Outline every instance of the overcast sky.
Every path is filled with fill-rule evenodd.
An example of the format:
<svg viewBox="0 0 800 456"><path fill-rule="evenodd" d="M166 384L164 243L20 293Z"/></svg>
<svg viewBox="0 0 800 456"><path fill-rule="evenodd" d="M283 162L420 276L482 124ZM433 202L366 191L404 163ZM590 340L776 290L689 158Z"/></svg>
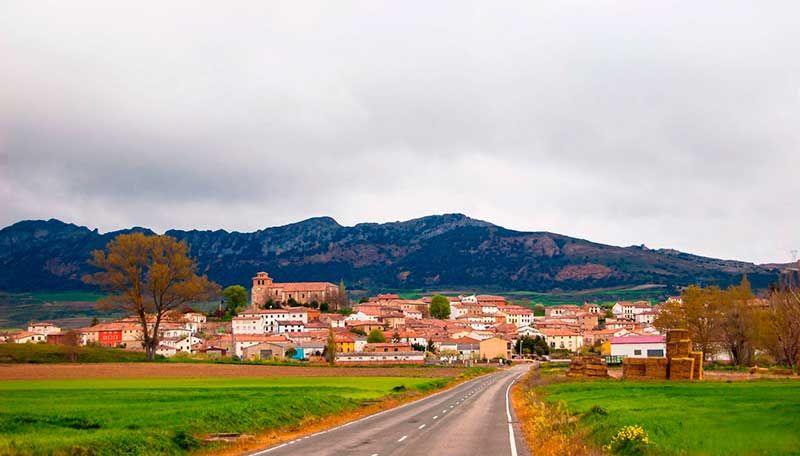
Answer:
<svg viewBox="0 0 800 456"><path fill-rule="evenodd" d="M436 213L459 212L517 230L550 231L617 245L640 244L758 262L789 261L791 249L800 248L800 2L662 1L396 2L208 2L6 1L0 4L0 226L24 219L56 218L106 231L139 224L161 231L172 227L249 231L329 214L343 224L403 220Z"/></svg>

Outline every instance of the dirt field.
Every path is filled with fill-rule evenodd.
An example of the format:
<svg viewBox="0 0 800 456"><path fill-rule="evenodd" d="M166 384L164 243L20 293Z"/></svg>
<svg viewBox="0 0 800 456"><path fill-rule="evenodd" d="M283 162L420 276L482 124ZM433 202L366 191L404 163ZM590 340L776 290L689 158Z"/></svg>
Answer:
<svg viewBox="0 0 800 456"><path fill-rule="evenodd" d="M259 377L282 376L381 376L404 377L451 377L459 375L465 369L457 368L404 368L310 367L276 366L210 364L152 363L101 363L83 364L0 364L0 380L70 379L95 378L187 378L210 377Z"/></svg>
<svg viewBox="0 0 800 456"><path fill-rule="evenodd" d="M792 379L800 381L800 376L767 374L752 374L745 372L713 371L704 371L704 380L723 381L741 381L763 379ZM610 377L620 379L622 378L622 369L609 369L608 373Z"/></svg>

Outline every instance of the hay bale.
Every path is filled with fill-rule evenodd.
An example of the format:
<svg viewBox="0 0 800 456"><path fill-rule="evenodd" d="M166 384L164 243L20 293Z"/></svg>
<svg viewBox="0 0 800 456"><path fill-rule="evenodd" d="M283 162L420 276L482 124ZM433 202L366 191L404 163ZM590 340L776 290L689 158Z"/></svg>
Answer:
<svg viewBox="0 0 800 456"><path fill-rule="evenodd" d="M623 359L623 378L632 379L642 379L646 377L646 358L635 358L627 357Z"/></svg>
<svg viewBox="0 0 800 456"><path fill-rule="evenodd" d="M689 357L689 353L691 352L692 343L690 339L683 339L678 341L667 342L667 357L671 359L672 358L684 358Z"/></svg>
<svg viewBox="0 0 800 456"><path fill-rule="evenodd" d="M668 377L668 365L669 363L667 358L647 358L645 365L645 374L648 379L657 380L666 380Z"/></svg>
<svg viewBox="0 0 800 456"><path fill-rule="evenodd" d="M694 351L690 353L690 357L694 359L693 370L693 376L694 380L702 380L704 377L704 373L703 364L704 366L703 352L698 352Z"/></svg>
<svg viewBox="0 0 800 456"><path fill-rule="evenodd" d="M667 333L667 342L676 342L682 340L689 339L689 333L687 329L670 329Z"/></svg>
<svg viewBox="0 0 800 456"><path fill-rule="evenodd" d="M669 360L669 380L692 380L694 372L694 358L687 357L683 358L673 358Z"/></svg>

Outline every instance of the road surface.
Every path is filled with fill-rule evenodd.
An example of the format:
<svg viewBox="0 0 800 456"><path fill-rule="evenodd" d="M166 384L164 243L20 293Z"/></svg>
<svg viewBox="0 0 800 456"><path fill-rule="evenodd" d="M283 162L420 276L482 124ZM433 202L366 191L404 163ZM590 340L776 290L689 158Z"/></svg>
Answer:
<svg viewBox="0 0 800 456"><path fill-rule="evenodd" d="M521 456L529 454L513 415L508 397L510 385L530 366L522 365L465 382L453 388L405 405L369 416L332 429L259 451L251 452L249 456L308 455L348 455L380 456L413 455L437 456L442 455L455 456L462 455Z"/></svg>

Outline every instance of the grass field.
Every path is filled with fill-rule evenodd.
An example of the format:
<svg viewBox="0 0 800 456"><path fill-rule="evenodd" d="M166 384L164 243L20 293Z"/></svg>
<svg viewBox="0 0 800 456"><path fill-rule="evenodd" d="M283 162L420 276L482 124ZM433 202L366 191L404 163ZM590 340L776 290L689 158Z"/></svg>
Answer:
<svg viewBox="0 0 800 456"><path fill-rule="evenodd" d="M355 409L364 403L404 390L427 390L443 386L448 381L443 379L400 377L287 377L280 378L122 379L77 380L0 381L0 454L181 454L198 446L194 436L206 433L228 432L245 433L298 425L312 419Z"/></svg>
<svg viewBox="0 0 800 456"><path fill-rule="evenodd" d="M579 424L589 430L589 435L599 447L608 442L618 429L627 425L641 425L650 435L652 454L731 455L779 455L800 454L800 381L760 381L683 383L607 381L554 383L540 388L546 401L564 401L571 412L580 414ZM602 407L608 414L592 412L594 406Z"/></svg>

